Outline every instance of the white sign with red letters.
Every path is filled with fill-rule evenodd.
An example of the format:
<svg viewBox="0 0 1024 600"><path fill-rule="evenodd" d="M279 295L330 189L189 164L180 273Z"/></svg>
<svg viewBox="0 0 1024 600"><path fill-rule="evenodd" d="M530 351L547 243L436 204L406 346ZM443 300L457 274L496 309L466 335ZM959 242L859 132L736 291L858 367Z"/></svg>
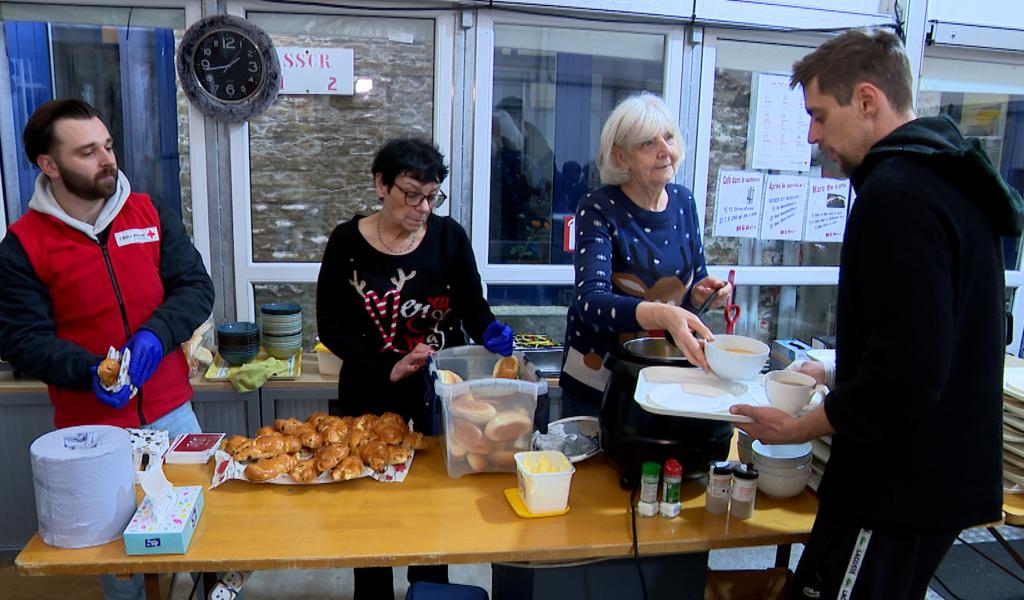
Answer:
<svg viewBox="0 0 1024 600"><path fill-rule="evenodd" d="M341 95L354 95L354 53L352 49L336 48L276 47L281 69L281 80L279 94Z"/></svg>

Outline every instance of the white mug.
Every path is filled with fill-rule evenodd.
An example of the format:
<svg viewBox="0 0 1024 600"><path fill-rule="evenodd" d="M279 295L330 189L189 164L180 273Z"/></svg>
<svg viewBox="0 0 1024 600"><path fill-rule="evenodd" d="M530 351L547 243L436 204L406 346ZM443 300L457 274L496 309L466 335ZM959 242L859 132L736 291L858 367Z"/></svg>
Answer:
<svg viewBox="0 0 1024 600"><path fill-rule="evenodd" d="M821 393L823 399L830 389L824 385L817 385L815 379L809 375L791 370L770 371L765 377L765 390L770 403L773 407L795 416L808 404L816 393Z"/></svg>

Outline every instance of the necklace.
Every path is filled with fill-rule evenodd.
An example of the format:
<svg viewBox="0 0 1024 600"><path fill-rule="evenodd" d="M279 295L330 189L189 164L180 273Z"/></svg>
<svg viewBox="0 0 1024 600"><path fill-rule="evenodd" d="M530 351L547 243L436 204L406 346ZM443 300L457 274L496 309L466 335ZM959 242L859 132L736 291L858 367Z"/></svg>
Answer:
<svg viewBox="0 0 1024 600"><path fill-rule="evenodd" d="M378 240L381 246L391 254L398 255L404 255L411 251L416 243L418 238L418 232L412 232L410 242L402 249L395 249L389 246L384 240L382 235L381 222L379 215L376 224L376 229Z"/></svg>

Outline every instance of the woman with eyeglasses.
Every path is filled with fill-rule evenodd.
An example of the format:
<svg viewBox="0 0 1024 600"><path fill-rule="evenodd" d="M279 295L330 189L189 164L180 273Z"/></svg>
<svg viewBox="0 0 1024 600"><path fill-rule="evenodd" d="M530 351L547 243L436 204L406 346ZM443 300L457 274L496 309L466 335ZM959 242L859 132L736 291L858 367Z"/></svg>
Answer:
<svg viewBox="0 0 1024 600"><path fill-rule="evenodd" d="M372 164L375 191L382 204L379 211L369 216L357 216L335 228L327 244L318 279L317 302L318 333L322 342L343 361L339 379L339 399L330 412L347 416L392 411L414 421L415 429L429 433L433 420L424 401L428 383L425 371L426 359L438 349L467 344L462 329L492 352L508 356L512 351L512 329L496 320L483 296L481 282L468 236L462 227L450 218L433 215L433 209L443 204L446 195L438 188L449 172L439 151L430 143L415 139L396 139L382 146ZM391 568L355 569L355 599L393 598ZM447 565L410 566L409 581L447 582Z"/></svg>

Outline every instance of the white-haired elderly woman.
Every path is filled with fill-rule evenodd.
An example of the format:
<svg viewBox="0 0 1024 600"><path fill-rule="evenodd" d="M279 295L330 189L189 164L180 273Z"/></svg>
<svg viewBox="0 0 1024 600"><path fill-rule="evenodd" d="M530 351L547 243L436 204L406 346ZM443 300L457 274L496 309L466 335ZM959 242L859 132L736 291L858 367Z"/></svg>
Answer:
<svg viewBox="0 0 1024 600"><path fill-rule="evenodd" d="M574 257L575 289L567 317L566 352L560 382L562 390L562 415L597 415L609 372L603 365L605 355L624 341L656 331L666 331L691 363L707 369L703 349L693 332L709 340L714 337L694 312L715 293L712 305L724 305L729 293L728 283L707 275L694 196L684 187L671 183L683 153L677 122L664 102L656 96L644 93L627 98L615 108L603 126L598 165L603 186L580 200L576 212L577 245Z"/></svg>

